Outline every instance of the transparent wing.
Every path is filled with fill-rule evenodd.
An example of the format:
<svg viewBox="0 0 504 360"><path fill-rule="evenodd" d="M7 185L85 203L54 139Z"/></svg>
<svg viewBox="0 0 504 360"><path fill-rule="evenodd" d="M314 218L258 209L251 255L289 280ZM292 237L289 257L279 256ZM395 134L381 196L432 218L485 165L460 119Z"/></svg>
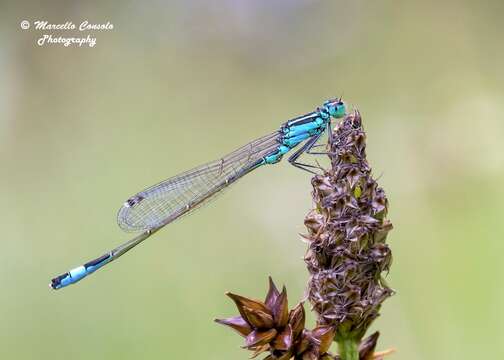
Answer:
<svg viewBox="0 0 504 360"><path fill-rule="evenodd" d="M129 198L119 210L117 220L120 227L125 231L136 231L156 228L167 224L205 203L228 185L253 169L261 158L277 149L279 132L277 131L256 140L238 149L218 160L201 165L193 169L166 180L143 191Z"/></svg>

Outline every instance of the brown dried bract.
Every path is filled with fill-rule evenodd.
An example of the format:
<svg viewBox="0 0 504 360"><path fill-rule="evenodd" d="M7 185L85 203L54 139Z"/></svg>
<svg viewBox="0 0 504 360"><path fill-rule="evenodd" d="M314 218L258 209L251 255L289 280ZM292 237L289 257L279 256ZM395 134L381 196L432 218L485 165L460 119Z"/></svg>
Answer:
<svg viewBox="0 0 504 360"><path fill-rule="evenodd" d="M254 357L264 352L270 353L265 359L272 360L284 360L293 359L302 360L332 358L327 353L334 337L334 330L332 326L322 325L310 331L305 328L305 313L303 303L299 304L289 312L287 294L285 286L280 293L270 277L269 282L269 290L264 301L256 300L231 293L227 294L235 303L241 316L214 320L218 323L228 326L245 338L244 348L251 350Z"/></svg>

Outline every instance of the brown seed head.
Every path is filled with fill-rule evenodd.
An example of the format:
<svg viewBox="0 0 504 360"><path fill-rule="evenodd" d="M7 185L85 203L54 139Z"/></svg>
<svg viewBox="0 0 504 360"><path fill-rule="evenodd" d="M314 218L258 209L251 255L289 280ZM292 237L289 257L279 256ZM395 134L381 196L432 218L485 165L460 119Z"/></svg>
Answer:
<svg viewBox="0 0 504 360"><path fill-rule="evenodd" d="M389 270L392 258L390 249L385 242L388 231L393 227L386 218L388 203L385 193L372 176L371 171L366 159L365 146L366 137L362 127L361 117L358 111L348 115L335 129L329 140L331 168L322 175L317 175L312 178L314 208L306 215L305 222L308 232L304 237L310 243L305 259L310 275L308 290L308 297L318 316L319 324L333 326L336 330L336 337L350 337L360 340L373 320L378 316L381 303L394 292L382 281L382 273Z"/></svg>
<svg viewBox="0 0 504 360"><path fill-rule="evenodd" d="M319 326L311 331L305 329L305 311L302 302L289 312L288 306L287 291L284 286L280 293L270 277L269 289L264 302L252 299L231 293L227 294L235 303L241 316L215 320L216 322L231 328L245 338L244 348L251 350L254 357L264 352L270 353L265 359L274 360L284 360L293 359L300 360L324 358L334 337L334 328L330 326Z"/></svg>

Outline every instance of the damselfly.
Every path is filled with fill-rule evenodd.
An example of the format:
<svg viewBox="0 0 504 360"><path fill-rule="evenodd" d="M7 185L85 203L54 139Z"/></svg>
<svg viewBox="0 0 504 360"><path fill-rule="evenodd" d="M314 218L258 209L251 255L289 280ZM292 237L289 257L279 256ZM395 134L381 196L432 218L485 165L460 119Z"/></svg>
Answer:
<svg viewBox="0 0 504 360"><path fill-rule="evenodd" d="M347 106L339 99L325 101L326 102L314 111L285 122L277 131L253 141L218 160L200 166L159 183L129 198L120 209L117 216L119 226L126 231L142 231L139 235L108 252L100 257L52 279L50 286L54 289L59 289L77 282L93 272L111 262L142 242L163 227L205 203L225 188L253 170L267 164L274 164L280 161L284 155L302 143L304 144L287 159L291 164L304 170L312 172L313 165L299 163L297 160L301 154L310 152L320 137L331 126L331 118L339 118L345 116Z"/></svg>

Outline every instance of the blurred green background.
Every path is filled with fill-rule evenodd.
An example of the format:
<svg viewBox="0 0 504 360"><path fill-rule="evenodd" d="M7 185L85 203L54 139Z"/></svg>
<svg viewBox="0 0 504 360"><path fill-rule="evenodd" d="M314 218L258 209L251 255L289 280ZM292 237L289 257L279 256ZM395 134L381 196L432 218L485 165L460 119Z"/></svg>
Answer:
<svg viewBox="0 0 504 360"><path fill-rule="evenodd" d="M368 159L390 199L390 217L396 228L388 237L395 258L388 280L398 293L386 303L373 328L383 332L378 348L397 347L393 360L504 358L504 316L502 204L504 200L504 131L503 2L437 1L231 1L97 1L5 2L0 0L0 187L2 230L0 258L0 359L247 359L240 337L212 322L213 317L235 315L236 309L223 293L227 290L261 298L265 293L268 274L287 286L291 304L302 298L308 275L302 260L305 248L298 234L304 232L303 219L310 207L310 177L285 163L253 172L207 208L168 227L124 258L75 286L56 292L47 287L50 278L97 256L128 238L116 225L115 212L128 196L169 176L215 158L277 128L282 121L310 111L326 99L340 95L361 110L368 135ZM114 23L111 31L89 32L98 39L95 47L36 46L42 31L20 29L21 20L29 21Z"/></svg>

